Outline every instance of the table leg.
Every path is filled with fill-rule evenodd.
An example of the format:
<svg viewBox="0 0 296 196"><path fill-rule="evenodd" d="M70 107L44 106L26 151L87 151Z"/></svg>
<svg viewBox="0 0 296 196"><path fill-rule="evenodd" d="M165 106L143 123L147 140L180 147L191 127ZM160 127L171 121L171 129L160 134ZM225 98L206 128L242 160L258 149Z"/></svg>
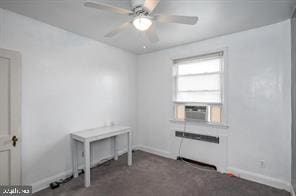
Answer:
<svg viewBox="0 0 296 196"><path fill-rule="evenodd" d="M71 142L72 156L72 165L74 178L78 177L78 162L77 157L78 159L77 155L78 151L77 153L77 143L75 139L71 138Z"/></svg>
<svg viewBox="0 0 296 196"><path fill-rule="evenodd" d="M114 149L114 160L118 160L118 156L117 147L117 136L114 136L113 142L114 146L113 145Z"/></svg>
<svg viewBox="0 0 296 196"><path fill-rule="evenodd" d="M131 132L128 132L128 165L131 166L132 164L132 136Z"/></svg>
<svg viewBox="0 0 296 196"><path fill-rule="evenodd" d="M89 187L90 185L90 143L87 141L85 141L84 144L84 153L85 169L85 187Z"/></svg>

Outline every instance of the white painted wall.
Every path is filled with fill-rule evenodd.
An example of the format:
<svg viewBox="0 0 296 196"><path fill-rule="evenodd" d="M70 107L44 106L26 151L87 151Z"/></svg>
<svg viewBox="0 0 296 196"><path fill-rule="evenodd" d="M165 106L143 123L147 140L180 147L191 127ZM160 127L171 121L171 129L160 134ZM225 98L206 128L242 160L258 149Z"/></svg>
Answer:
<svg viewBox="0 0 296 196"><path fill-rule="evenodd" d="M199 133L210 133L216 135L226 135L228 139L228 148L226 155L228 169L244 177L275 186L288 189L291 181L291 63L290 20L276 24L216 38L160 51L144 55L138 56L138 68L137 79L138 85L137 128L140 134L137 143L150 150L169 156L173 153L174 146L179 143L171 144L171 128L175 126L169 120L173 118L172 95L172 59L190 56L209 51L227 47L228 51L228 92L228 129L195 126L192 130ZM200 146L184 141L187 150L193 152ZM266 168L260 168L260 160L265 160ZM202 149L207 152L211 150Z"/></svg>
<svg viewBox="0 0 296 196"><path fill-rule="evenodd" d="M116 48L82 37L14 13L0 9L0 48L3 48L20 51L22 55L22 176L23 184L34 184L33 188L38 189L47 184L49 180L60 176L71 169L71 161L69 133L83 129L104 125L105 121L111 121L135 127L136 78L135 73L136 57L132 54ZM110 156L111 150L111 143L107 141L102 143L95 145L92 153L97 161L102 157ZM125 147L125 142L122 137L119 147L122 151Z"/></svg>

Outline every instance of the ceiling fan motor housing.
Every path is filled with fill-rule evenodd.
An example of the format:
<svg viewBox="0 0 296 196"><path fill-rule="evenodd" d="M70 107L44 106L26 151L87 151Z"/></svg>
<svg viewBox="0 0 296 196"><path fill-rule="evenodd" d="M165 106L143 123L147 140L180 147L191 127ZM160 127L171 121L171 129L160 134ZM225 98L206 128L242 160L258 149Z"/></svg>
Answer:
<svg viewBox="0 0 296 196"><path fill-rule="evenodd" d="M138 7L142 7L144 4L145 0L130 0L131 4L131 8L134 9Z"/></svg>
<svg viewBox="0 0 296 196"><path fill-rule="evenodd" d="M131 2L131 8L135 14L136 16L143 15L148 15L148 11L144 9L143 5L144 5L145 0L133 0L129 1Z"/></svg>

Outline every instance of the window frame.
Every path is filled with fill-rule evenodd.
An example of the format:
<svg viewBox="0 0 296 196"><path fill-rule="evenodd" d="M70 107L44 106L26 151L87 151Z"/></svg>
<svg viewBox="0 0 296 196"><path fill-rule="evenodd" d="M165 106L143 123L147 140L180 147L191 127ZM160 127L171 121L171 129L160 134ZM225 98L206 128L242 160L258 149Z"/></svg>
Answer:
<svg viewBox="0 0 296 196"><path fill-rule="evenodd" d="M228 76L228 50L225 46L225 48L212 50L203 52L200 52L193 56L185 57L181 57L172 58L172 69L173 85L172 106L173 104L172 120L170 121L177 122L184 122L184 120L180 120L176 119L176 108L177 104L181 104L188 105L190 104L195 105L221 105L221 123L216 123L196 121L194 123L198 125L213 126L213 127L228 128L228 103L227 99L228 95L228 84L227 80ZM219 52L223 53L221 68L220 72L214 72L220 74L220 81L221 99L221 103L201 102L184 102L176 101L178 89L177 83L177 79L178 67L176 62L184 60L188 60L192 59L192 60L208 56L219 53ZM204 73L202 74L191 74L194 75L205 75L208 73ZM184 77L189 76L191 76L189 74ZM214 73L210 73L208 74L212 74ZM196 92L198 91L194 91L192 92Z"/></svg>

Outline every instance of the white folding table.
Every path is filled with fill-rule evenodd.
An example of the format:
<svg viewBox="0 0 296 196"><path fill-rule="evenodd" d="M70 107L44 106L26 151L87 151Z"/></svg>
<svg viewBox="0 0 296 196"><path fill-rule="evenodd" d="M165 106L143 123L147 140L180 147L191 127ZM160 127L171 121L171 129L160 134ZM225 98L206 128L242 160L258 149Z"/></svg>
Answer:
<svg viewBox="0 0 296 196"><path fill-rule="evenodd" d="M126 126L110 126L106 127L102 127L79 131L80 132L71 133L72 158L72 162L74 177L78 177L78 159L77 161L78 156L77 147L77 143L80 142L84 144L84 152L85 174L85 187L91 186L90 185L90 143L96 141L108 138L113 138L114 148L114 159L116 160L118 159L117 146L117 136L122 134L126 134L129 136L127 137L128 143L128 165L131 166L132 164L132 137L131 128Z"/></svg>

